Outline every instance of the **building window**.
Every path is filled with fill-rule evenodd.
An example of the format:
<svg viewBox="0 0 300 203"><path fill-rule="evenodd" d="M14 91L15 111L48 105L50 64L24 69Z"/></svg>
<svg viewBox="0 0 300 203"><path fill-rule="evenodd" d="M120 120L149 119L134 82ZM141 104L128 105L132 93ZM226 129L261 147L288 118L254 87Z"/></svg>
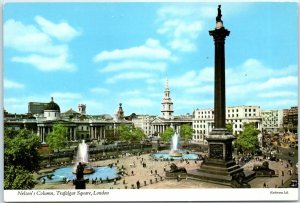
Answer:
<svg viewBox="0 0 300 203"><path fill-rule="evenodd" d="M238 114L236 114L236 117L238 117Z"/></svg>
<svg viewBox="0 0 300 203"><path fill-rule="evenodd" d="M245 112L247 112L247 109L245 109Z"/></svg>
<svg viewBox="0 0 300 203"><path fill-rule="evenodd" d="M228 114L228 117L230 117L230 114Z"/></svg>
<svg viewBox="0 0 300 203"><path fill-rule="evenodd" d="M235 124L235 128L237 128L237 124Z"/></svg>
<svg viewBox="0 0 300 203"><path fill-rule="evenodd" d="M247 114L245 114L245 117L247 117Z"/></svg>
<svg viewBox="0 0 300 203"><path fill-rule="evenodd" d="M249 114L249 118L251 115L252 114Z"/></svg>
<svg viewBox="0 0 300 203"><path fill-rule="evenodd" d="M249 112L251 112L251 109L249 109Z"/></svg>
<svg viewBox="0 0 300 203"><path fill-rule="evenodd" d="M256 109L253 109L253 112L256 112Z"/></svg>
<svg viewBox="0 0 300 203"><path fill-rule="evenodd" d="M240 128L242 128L242 124L240 124Z"/></svg>

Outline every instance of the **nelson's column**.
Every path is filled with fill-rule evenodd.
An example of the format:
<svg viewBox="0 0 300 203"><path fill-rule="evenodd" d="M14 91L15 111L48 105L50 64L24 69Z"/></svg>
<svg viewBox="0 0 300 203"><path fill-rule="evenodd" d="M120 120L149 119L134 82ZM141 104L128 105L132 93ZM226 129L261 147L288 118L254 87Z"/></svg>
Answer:
<svg viewBox="0 0 300 203"><path fill-rule="evenodd" d="M209 35L213 37L215 48L215 72L214 95L214 128L206 138L208 142L208 158L205 159L200 169L189 172L189 176L191 179L195 179L227 185L234 187L250 187L246 180L255 177L255 174L251 173L245 177L245 174L242 168L236 164L232 157L232 141L236 138L226 130L225 113L226 108L225 101L225 47L224 49L225 39L231 33L223 25L221 10L221 4L218 7L218 14L216 18L216 26L214 30L209 31Z"/></svg>

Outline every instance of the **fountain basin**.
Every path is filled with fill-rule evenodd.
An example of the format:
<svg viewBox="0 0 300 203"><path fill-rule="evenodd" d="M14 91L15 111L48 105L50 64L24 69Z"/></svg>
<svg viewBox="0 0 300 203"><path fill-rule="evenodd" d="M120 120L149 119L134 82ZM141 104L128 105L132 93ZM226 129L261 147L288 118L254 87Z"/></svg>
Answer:
<svg viewBox="0 0 300 203"><path fill-rule="evenodd" d="M50 174L48 174L39 178L39 181L43 182L43 179L45 179L45 183L61 183L67 181L71 181L76 179L76 175L71 172L74 170L74 166L67 166L69 167L65 167L59 168L55 170ZM119 177L118 173L119 171L117 167L103 166L99 166L101 167L93 167L91 168L95 171L93 173L87 174L84 175L84 179L96 179L96 177L99 181L101 177L102 181L118 179Z"/></svg>
<svg viewBox="0 0 300 203"><path fill-rule="evenodd" d="M93 167L90 166L85 163L82 163L83 167L84 165L84 169L83 173L84 175L89 174L95 173L94 172L94 171ZM76 168L78 167L75 166L72 172L74 174L76 174Z"/></svg>
<svg viewBox="0 0 300 203"><path fill-rule="evenodd" d="M152 156L153 158L157 159L172 160L170 159L179 160L183 159L194 160L200 160L201 158L198 154L188 153L181 153L180 157L178 153L178 156L173 156L169 153L159 152L156 153L153 153Z"/></svg>
<svg viewBox="0 0 300 203"><path fill-rule="evenodd" d="M169 152L169 155L172 157L182 157L183 154L181 154L183 153L177 150L173 150Z"/></svg>

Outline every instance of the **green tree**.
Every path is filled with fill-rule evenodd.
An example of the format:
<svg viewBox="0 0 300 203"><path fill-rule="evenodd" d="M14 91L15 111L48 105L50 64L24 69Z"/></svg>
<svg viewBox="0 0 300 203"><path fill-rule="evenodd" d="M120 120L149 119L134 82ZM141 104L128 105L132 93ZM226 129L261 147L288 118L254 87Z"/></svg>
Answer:
<svg viewBox="0 0 300 203"><path fill-rule="evenodd" d="M128 125L122 124L118 126L116 130L117 134L118 134L120 139L126 141L130 142L132 140L132 136L131 133L132 127Z"/></svg>
<svg viewBox="0 0 300 203"><path fill-rule="evenodd" d="M259 147L259 143L258 138L259 130L257 130L254 123L245 123L244 126L243 132L237 136L237 145L241 147L245 152L253 152Z"/></svg>
<svg viewBox="0 0 300 203"><path fill-rule="evenodd" d="M37 150L40 145L39 138L36 134L34 134L29 131L24 129L18 130L8 130L6 129L4 133L4 189L29 189L34 188L35 182L31 174L38 171L40 167L39 162L40 162L40 158Z"/></svg>
<svg viewBox="0 0 300 203"><path fill-rule="evenodd" d="M55 150L57 149L58 151L62 148L66 146L67 141L66 136L67 138L67 127L62 124L54 124L53 127L53 131L48 134L46 138L46 141L49 146L49 147L51 150Z"/></svg>
<svg viewBox="0 0 300 203"><path fill-rule="evenodd" d="M135 127L123 124L121 124L121 125L117 127L117 132L121 140L123 140L133 143L131 142L140 141L146 136L141 128L135 128Z"/></svg>
<svg viewBox="0 0 300 203"><path fill-rule="evenodd" d="M181 126L180 129L180 135L183 140L185 144L190 140L192 139L193 134L193 130L191 126L186 124L185 124Z"/></svg>
<svg viewBox="0 0 300 203"><path fill-rule="evenodd" d="M170 141L172 137L174 134L174 129L169 127L167 128L166 129L160 136L161 140L166 142Z"/></svg>
<svg viewBox="0 0 300 203"><path fill-rule="evenodd" d="M233 124L231 123L227 123L226 126L227 131L232 135L233 133Z"/></svg>
<svg viewBox="0 0 300 203"><path fill-rule="evenodd" d="M140 141L144 139L145 137L144 131L140 128L138 126L137 128L133 128L132 132L133 136L133 140L136 141Z"/></svg>

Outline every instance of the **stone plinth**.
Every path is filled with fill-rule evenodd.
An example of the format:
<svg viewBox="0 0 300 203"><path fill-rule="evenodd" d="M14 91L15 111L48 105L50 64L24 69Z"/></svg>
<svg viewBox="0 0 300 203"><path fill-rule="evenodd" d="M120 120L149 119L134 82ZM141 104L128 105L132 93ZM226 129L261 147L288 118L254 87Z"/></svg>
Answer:
<svg viewBox="0 0 300 203"><path fill-rule="evenodd" d="M194 171L189 171L188 175L189 179L193 179L225 185L233 187L250 187L246 182L246 178L242 168L236 164L232 157L232 142L235 138L234 136L229 134L225 129L214 129L211 134L206 137L206 139L208 142L209 149L208 152L208 158L205 159L200 169L192 170Z"/></svg>
<svg viewBox="0 0 300 203"><path fill-rule="evenodd" d="M86 184L85 180L81 179L83 180L77 180L77 179L74 181L75 189L86 189Z"/></svg>

